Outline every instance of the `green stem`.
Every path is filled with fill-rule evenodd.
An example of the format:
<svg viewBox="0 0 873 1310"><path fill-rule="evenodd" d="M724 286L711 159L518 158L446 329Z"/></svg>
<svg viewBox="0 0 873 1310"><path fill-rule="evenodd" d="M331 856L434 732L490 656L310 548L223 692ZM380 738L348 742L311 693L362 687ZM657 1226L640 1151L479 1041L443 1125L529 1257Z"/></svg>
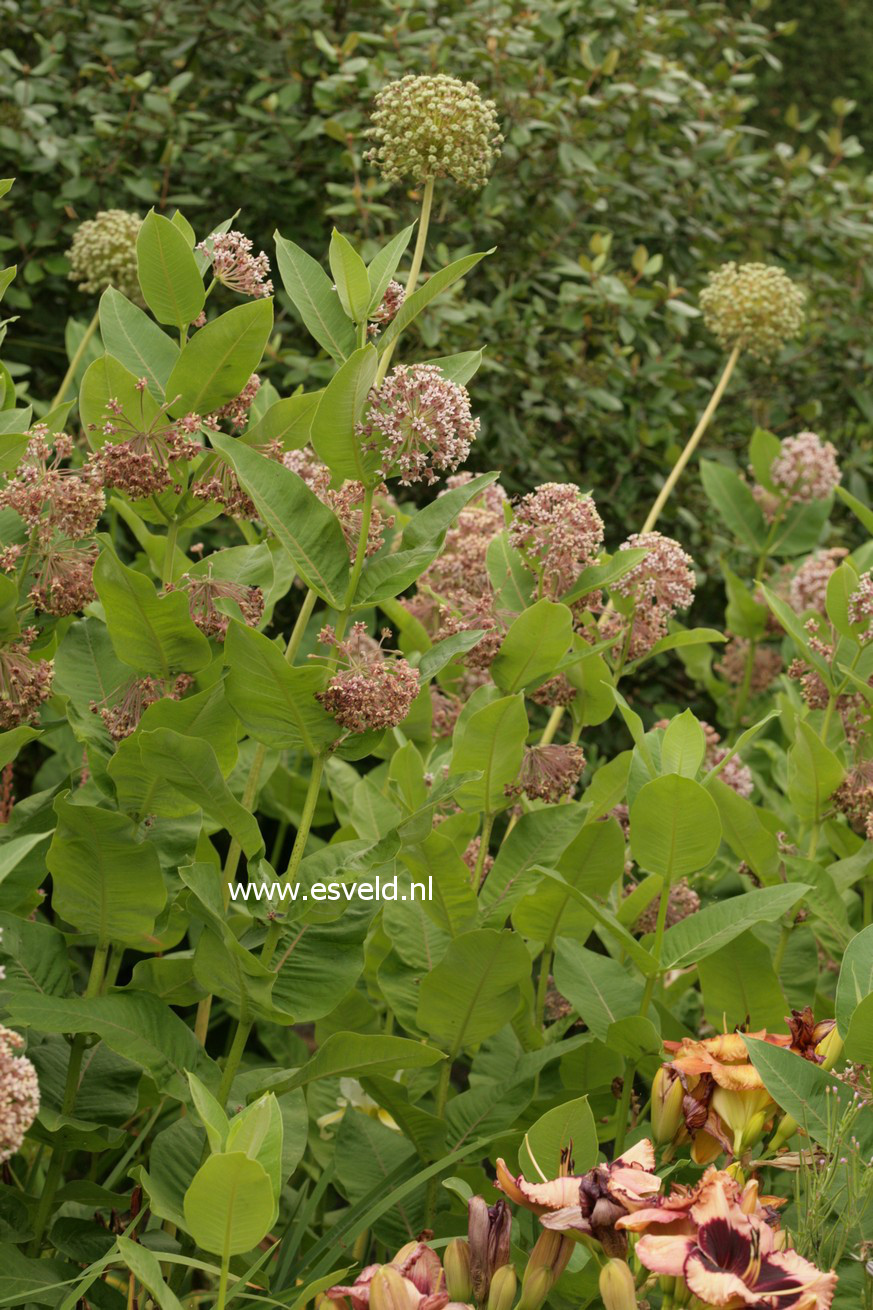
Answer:
<svg viewBox="0 0 873 1310"><path fill-rule="evenodd" d="M699 421L662 488L640 532L645 533L652 530L687 464L704 434L723 396L740 356L740 346L736 345L730 353L721 376Z"/></svg>
<svg viewBox="0 0 873 1310"><path fill-rule="evenodd" d="M174 517L169 523L165 540L164 554L162 570L162 585L164 589L171 585L174 579L174 562L179 529L179 523Z"/></svg>
<svg viewBox="0 0 873 1310"><path fill-rule="evenodd" d="M441 1069L436 1091L434 1112L437 1119L441 1121L444 1117L450 1083L452 1064L455 1054L451 1054L445 1061ZM439 1175L434 1175L428 1182L426 1191L425 1222L426 1227L432 1227L435 1216L439 1182Z"/></svg>
<svg viewBox="0 0 873 1310"><path fill-rule="evenodd" d="M553 740L562 721L565 711L564 707L557 706L553 709L539 742L540 746L550 744Z"/></svg>
<svg viewBox="0 0 873 1310"><path fill-rule="evenodd" d="M779 941L773 959L773 971L778 980L780 970L782 965L793 927L793 923L783 923L781 929Z"/></svg>
<svg viewBox="0 0 873 1310"><path fill-rule="evenodd" d="M216 1310L225 1310L228 1286L229 1268L230 1257L226 1254L222 1259L220 1279L216 1306Z"/></svg>
<svg viewBox="0 0 873 1310"><path fill-rule="evenodd" d="M62 381L49 407L53 409L63 401L70 383L74 380L76 372L84 356L88 346L99 325L99 308L95 312L78 345Z"/></svg>
<svg viewBox="0 0 873 1310"><path fill-rule="evenodd" d="M405 288L406 298L410 297L415 289L421 272L431 215L434 190L434 178L429 178L426 183L423 195L416 242L411 265ZM385 349L381 358L375 381L377 386L383 381L387 373L393 353L399 339L399 335Z"/></svg>
<svg viewBox="0 0 873 1310"><path fill-rule="evenodd" d="M551 938L544 946L541 954L537 988L535 1018L537 1027L542 1029L544 1022L544 1015L553 951L553 942Z"/></svg>

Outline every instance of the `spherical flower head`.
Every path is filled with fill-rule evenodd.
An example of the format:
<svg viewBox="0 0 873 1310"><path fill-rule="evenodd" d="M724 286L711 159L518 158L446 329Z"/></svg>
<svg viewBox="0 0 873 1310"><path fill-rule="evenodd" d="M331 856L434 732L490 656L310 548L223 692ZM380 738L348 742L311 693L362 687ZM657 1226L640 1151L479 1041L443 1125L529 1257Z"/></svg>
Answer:
<svg viewBox="0 0 873 1310"><path fill-rule="evenodd" d="M499 484L493 483L468 503L460 513L454 526L447 531L442 553L418 580L419 589L448 601L475 600L490 594L491 586L487 566L487 552L490 544L503 528L506 496ZM440 491L440 496L467 484L473 476L466 471L446 478L446 491Z"/></svg>
<svg viewBox="0 0 873 1310"><path fill-rule="evenodd" d="M780 267L759 263L737 264L731 261L709 275L707 287L701 292L700 303L706 326L725 349L731 350L736 346L758 358L769 359L788 341L797 337L803 326L806 294Z"/></svg>
<svg viewBox="0 0 873 1310"><path fill-rule="evenodd" d="M873 571L868 571L859 578L857 588L850 594L848 604L848 615L850 624L863 628L858 639L862 645L869 644L873 639Z"/></svg>
<svg viewBox="0 0 873 1310"><path fill-rule="evenodd" d="M771 479L791 504L805 504L829 498L842 479L837 460L837 451L831 442L823 442L814 432L802 432L796 436L786 438L782 441L780 454L774 461L771 470Z"/></svg>
<svg viewBox="0 0 873 1310"><path fill-rule="evenodd" d="M366 157L378 166L386 182L394 184L403 180L416 184L432 179L450 177L462 187L478 190L485 185L503 139L498 130L498 119L494 102L483 99L477 85L442 74L436 75L409 75L389 84L377 94L369 135L375 144Z"/></svg>
<svg viewBox="0 0 873 1310"><path fill-rule="evenodd" d="M99 211L95 218L82 223L74 235L69 254L70 266L69 278L80 286L83 291L100 294L110 285L132 301L141 305L143 301L137 273L136 241L143 220L137 214L118 209Z"/></svg>
<svg viewBox="0 0 873 1310"><path fill-rule="evenodd" d="M330 629L325 627L319 635L319 641L335 646L340 667L331 677L325 690L316 694L316 698L346 731L357 734L370 730L382 730L399 725L406 717L419 690L419 674L400 656L384 656L379 644L370 638L363 623L357 623L346 640L338 641Z"/></svg>
<svg viewBox="0 0 873 1310"><path fill-rule="evenodd" d="M508 796L524 795L529 800L540 799L548 803L557 803L573 791L585 767L584 751L577 745L549 745L526 748L516 782L505 786L505 791Z"/></svg>
<svg viewBox="0 0 873 1310"><path fill-rule="evenodd" d="M614 590L621 596L638 605L647 603L665 610L671 616L679 610L688 608L693 600L696 582L691 559L678 542L655 531L633 535L620 546L619 550L646 549L648 554L614 583Z"/></svg>
<svg viewBox="0 0 873 1310"><path fill-rule="evenodd" d="M569 483L547 483L521 498L509 528L510 543L520 552L526 565L541 579L543 593L556 600L570 588L581 571L595 560L603 542L604 525L591 496Z"/></svg>
<svg viewBox="0 0 873 1310"><path fill-rule="evenodd" d="M40 1094L37 1073L31 1061L19 1053L25 1044L19 1034L0 1025L0 1164L5 1163L20 1150L25 1135L36 1118L40 1104Z"/></svg>
<svg viewBox="0 0 873 1310"><path fill-rule="evenodd" d="M54 671L53 662L45 660L33 660L29 654L30 645L36 636L36 629L29 629L22 632L21 637L5 645L0 651L0 729L7 730L23 724L33 724L38 720L40 706L51 697Z"/></svg>
<svg viewBox="0 0 873 1310"><path fill-rule="evenodd" d="M197 627L208 637L212 637L222 644L225 640L232 615L219 606L219 602L231 602L237 606L244 623L250 627L256 627L263 616L265 605L264 593L260 587L212 577L211 566L207 565L207 572L195 575L186 572L175 587L171 586L168 590L183 589L188 595L190 617Z"/></svg>
<svg viewBox="0 0 873 1310"><path fill-rule="evenodd" d="M436 365L396 366L379 388L371 390L366 419L355 426L367 452L379 452L383 478L396 472L402 485L423 481L429 484L437 482L439 472L452 472L466 459L479 428L479 420L472 417L468 392L464 387L446 378Z"/></svg>

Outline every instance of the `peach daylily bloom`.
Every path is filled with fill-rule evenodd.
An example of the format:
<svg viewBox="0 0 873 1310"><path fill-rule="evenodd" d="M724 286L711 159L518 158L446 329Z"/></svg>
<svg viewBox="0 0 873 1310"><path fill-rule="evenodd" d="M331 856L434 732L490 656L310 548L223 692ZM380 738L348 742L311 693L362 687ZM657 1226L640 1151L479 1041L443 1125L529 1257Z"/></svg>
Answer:
<svg viewBox="0 0 873 1310"><path fill-rule="evenodd" d="M750 1305L763 1310L830 1310L837 1282L836 1272L823 1272L784 1244L783 1237L760 1215L757 1194L744 1196L749 1212L737 1195L739 1187L728 1174L711 1171L691 1204L677 1207L675 1224L692 1230L650 1233L640 1238L634 1251L644 1266L657 1275L681 1279L690 1292L708 1306L736 1310Z"/></svg>
<svg viewBox="0 0 873 1310"><path fill-rule="evenodd" d="M402 1248L388 1265L373 1264L364 1268L352 1285L333 1285L324 1295L331 1300L351 1305L351 1310L369 1310L373 1280L384 1270L389 1270L394 1277L391 1285L396 1285L405 1310L444 1310L449 1302L442 1265L436 1253L423 1242L411 1242Z"/></svg>

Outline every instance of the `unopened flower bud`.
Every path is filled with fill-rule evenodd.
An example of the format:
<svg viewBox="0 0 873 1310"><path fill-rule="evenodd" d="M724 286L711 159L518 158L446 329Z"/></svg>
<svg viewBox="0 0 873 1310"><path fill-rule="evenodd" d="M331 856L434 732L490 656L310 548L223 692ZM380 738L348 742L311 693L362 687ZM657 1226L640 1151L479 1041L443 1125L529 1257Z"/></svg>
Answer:
<svg viewBox="0 0 873 1310"><path fill-rule="evenodd" d="M487 1306L487 1310L511 1310L517 1289L517 1278L514 1268L510 1265L505 1265L493 1273Z"/></svg>
<svg viewBox="0 0 873 1310"><path fill-rule="evenodd" d="M481 1196L473 1196L468 1203L468 1232L470 1271L473 1294L479 1303L487 1301L491 1280L495 1271L509 1262L511 1215L506 1202L501 1199L491 1208Z"/></svg>
<svg viewBox="0 0 873 1310"><path fill-rule="evenodd" d="M709 284L699 296L706 326L725 349L732 349L737 346L751 354L764 359L772 357L785 342L798 336L804 321L805 292L779 267L757 263L738 264L730 261L709 276Z"/></svg>
<svg viewBox="0 0 873 1310"><path fill-rule="evenodd" d="M541 1310L554 1284L554 1280L549 1269L542 1267L535 1268L531 1273L529 1265L523 1279L521 1296L516 1310Z"/></svg>
<svg viewBox="0 0 873 1310"><path fill-rule="evenodd" d="M456 1238L449 1243L444 1254L443 1263L446 1279L446 1290L452 1302L468 1302L472 1294L470 1247L465 1239Z"/></svg>
<svg viewBox="0 0 873 1310"><path fill-rule="evenodd" d="M381 1267L370 1282L369 1293L369 1304L372 1310L414 1310L420 1297L414 1285L389 1264Z"/></svg>
<svg viewBox="0 0 873 1310"><path fill-rule="evenodd" d="M599 1289L605 1310L636 1310L638 1304L636 1294L634 1277L627 1263L622 1260L612 1259L601 1269L599 1279Z"/></svg>
<svg viewBox="0 0 873 1310"><path fill-rule="evenodd" d="M136 242L142 222L140 215L117 209L98 212L95 218L82 223L74 235L69 254L70 268L69 279L78 283L83 291L99 294L110 285L136 303L143 303L137 272Z"/></svg>
<svg viewBox="0 0 873 1310"><path fill-rule="evenodd" d="M684 1092L680 1079L669 1066L665 1065L660 1067L655 1075L652 1086L651 1117L652 1135L656 1143L663 1145L673 1141L684 1125L684 1116L682 1110Z"/></svg>
<svg viewBox="0 0 873 1310"><path fill-rule="evenodd" d="M478 189L484 185L503 139L497 130L498 122L494 101L483 100L476 85L440 73L436 75L409 75L390 83L377 94L370 136L376 143L366 157L377 164L389 184L405 179L415 183L438 177L450 177L463 187Z"/></svg>

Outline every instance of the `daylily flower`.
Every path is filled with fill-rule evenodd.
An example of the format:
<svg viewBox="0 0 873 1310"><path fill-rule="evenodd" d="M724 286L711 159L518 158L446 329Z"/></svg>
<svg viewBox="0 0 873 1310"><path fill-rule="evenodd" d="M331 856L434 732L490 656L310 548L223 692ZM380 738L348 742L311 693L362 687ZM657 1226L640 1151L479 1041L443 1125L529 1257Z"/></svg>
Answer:
<svg viewBox="0 0 873 1310"><path fill-rule="evenodd" d="M645 1267L663 1277L681 1279L689 1291L707 1306L739 1310L747 1306L763 1310L829 1310L837 1283L836 1272L822 1272L792 1249L785 1246L782 1234L775 1231L757 1212L757 1196L750 1213L737 1197L738 1186L728 1174L713 1172L692 1203L682 1208L677 1223L690 1226L691 1232L648 1233L636 1243L635 1253Z"/></svg>
<svg viewBox="0 0 873 1310"><path fill-rule="evenodd" d="M470 1277L474 1296L479 1304L487 1300L493 1275L500 1268L509 1263L510 1247L511 1214L505 1201L500 1200L492 1207L480 1196L473 1196L468 1203L468 1236Z"/></svg>
<svg viewBox="0 0 873 1310"><path fill-rule="evenodd" d="M336 1285L328 1289L325 1294L329 1299L350 1305L352 1310L369 1310L372 1302L374 1310L445 1310L449 1302L443 1269L436 1253L423 1242L410 1242L402 1248L388 1265L375 1264L365 1267L352 1285Z"/></svg>
<svg viewBox="0 0 873 1310"><path fill-rule="evenodd" d="M769 1128L778 1109L749 1057L745 1039L747 1035L789 1049L818 1064L824 1060L823 1050L835 1025L831 1019L817 1023L809 1007L802 1011L793 1011L787 1021L791 1032L773 1035L765 1030L750 1034L735 1032L701 1040L664 1041L665 1048L674 1055L672 1061L664 1065L655 1080L657 1109L652 1118L658 1141L692 1141L692 1158L699 1164L709 1163L723 1152L737 1157L754 1145ZM682 1087L681 1118L677 1115L676 1081Z"/></svg>
<svg viewBox="0 0 873 1310"><path fill-rule="evenodd" d="M497 1186L512 1200L539 1215L544 1227L554 1231L573 1232L595 1238L610 1256L623 1255L627 1247L625 1235L615 1231L616 1220L650 1203L660 1190L662 1180L654 1173L655 1161L652 1143L646 1140L637 1143L612 1163L598 1166L583 1175L566 1174L540 1183L530 1183L522 1176L512 1177L502 1159L497 1162Z"/></svg>
<svg viewBox="0 0 873 1310"><path fill-rule="evenodd" d="M671 1235L679 1234L690 1235L696 1232L697 1226L693 1213L695 1207L707 1204L712 1190L719 1188L724 1191L732 1203L744 1212L772 1226L778 1224L777 1209L786 1203L786 1198L768 1196L760 1197L757 1179L741 1184L732 1173L709 1167L696 1185L690 1186L674 1183L669 1194L657 1197L650 1206L639 1209L617 1221L617 1228L642 1235L654 1226L660 1234Z"/></svg>

